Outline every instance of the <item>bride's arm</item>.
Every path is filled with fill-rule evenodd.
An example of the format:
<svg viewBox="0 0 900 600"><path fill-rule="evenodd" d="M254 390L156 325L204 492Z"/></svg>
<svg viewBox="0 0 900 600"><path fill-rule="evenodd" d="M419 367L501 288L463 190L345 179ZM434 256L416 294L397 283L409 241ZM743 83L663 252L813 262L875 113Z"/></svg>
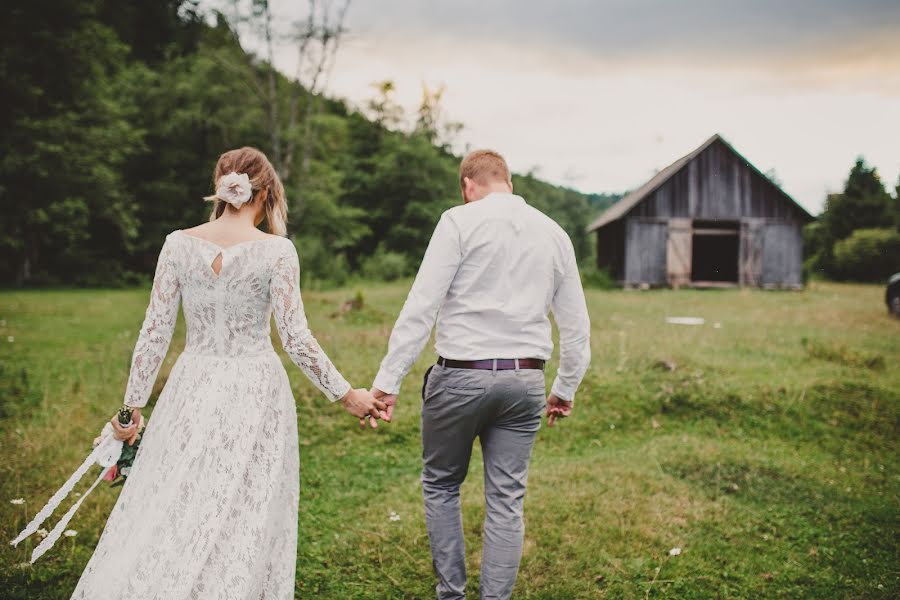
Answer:
<svg viewBox="0 0 900 600"><path fill-rule="evenodd" d="M129 378L126 390L124 404L137 409L146 405L160 368L168 349L176 323L180 300L180 290L173 249L173 243L168 237L161 250L157 264L149 303L136 345L133 353Z"/></svg>
<svg viewBox="0 0 900 600"><path fill-rule="evenodd" d="M271 302L278 332L284 349L296 365L302 370L315 386L319 389L333 402L346 396L351 390L351 386L341 375L326 355L309 329L300 293L299 278L299 260L293 244L285 244L285 250L276 261L270 283Z"/></svg>

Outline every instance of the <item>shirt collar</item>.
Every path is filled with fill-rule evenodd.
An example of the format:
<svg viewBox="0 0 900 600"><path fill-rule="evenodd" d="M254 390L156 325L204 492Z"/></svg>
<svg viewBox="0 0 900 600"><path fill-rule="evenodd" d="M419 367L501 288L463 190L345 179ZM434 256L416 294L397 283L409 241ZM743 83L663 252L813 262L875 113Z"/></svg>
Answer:
<svg viewBox="0 0 900 600"><path fill-rule="evenodd" d="M480 200L478 201L497 200L510 200L524 203L524 198L520 196L510 192L491 192Z"/></svg>

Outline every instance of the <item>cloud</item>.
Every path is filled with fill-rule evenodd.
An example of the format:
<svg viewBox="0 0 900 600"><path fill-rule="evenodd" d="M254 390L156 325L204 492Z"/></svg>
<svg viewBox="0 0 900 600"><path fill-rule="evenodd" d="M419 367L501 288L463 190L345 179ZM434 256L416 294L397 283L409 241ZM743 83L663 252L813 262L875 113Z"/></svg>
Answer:
<svg viewBox="0 0 900 600"><path fill-rule="evenodd" d="M608 66L634 67L650 63L705 68L735 67L794 72L810 82L833 79L830 74L860 68L866 76L900 69L900 3L896 0L687 0L671 1L645 0L493 0L489 2L470 0L423 2L412 0L380 0L353 4L350 14L350 28L369 38L385 43L432 46L441 42L459 47L497 44L526 49L545 49L564 58L567 51Z"/></svg>
<svg viewBox="0 0 900 600"><path fill-rule="evenodd" d="M895 141L900 134L900 3L896 0L481 0L352 0L347 28L328 91L361 107L373 94L371 82L389 79L397 83L397 98L411 114L420 100L421 84L446 84L445 115L466 125L454 149L486 146L502 150L515 170L523 173L537 166L542 177L587 191L621 191L640 185L656 171L719 131L763 171L774 167L786 190L812 212L817 213L827 192L839 189L856 156L863 154L892 186L900 170ZM290 0L274 0L278 22L286 24L303 16L306 4ZM276 65L291 74L297 51L286 45L276 55Z"/></svg>

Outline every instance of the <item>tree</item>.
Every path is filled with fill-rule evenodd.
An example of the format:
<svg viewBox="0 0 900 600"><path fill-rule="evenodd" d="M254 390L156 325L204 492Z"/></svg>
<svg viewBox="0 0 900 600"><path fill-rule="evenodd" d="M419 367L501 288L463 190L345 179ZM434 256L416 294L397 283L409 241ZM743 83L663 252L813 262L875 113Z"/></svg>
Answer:
<svg viewBox="0 0 900 600"><path fill-rule="evenodd" d="M0 51L0 93L6 105L0 125L0 208L5 216L0 231L0 273L19 284L55 280L58 273L96 273L114 277L137 234L137 208L124 187L121 167L143 146L142 132L132 124L135 116L133 101L144 74L140 68L130 68L124 59L128 50L112 30L97 20L100 2L19 0L5 10L0 31L4 43Z"/></svg>
<svg viewBox="0 0 900 600"><path fill-rule="evenodd" d="M375 89L376 95L368 101L366 105L373 121L381 128L387 130L392 130L400 127L404 119L404 112L402 108L396 101L394 97L396 90L396 85L391 79L373 83L370 86Z"/></svg>
<svg viewBox="0 0 900 600"><path fill-rule="evenodd" d="M857 229L882 227L891 225L892 216L890 210L892 202L874 167L869 167L862 158L858 158L851 171L842 194L830 195L826 203L823 221L832 239L837 240L844 239Z"/></svg>
<svg viewBox="0 0 900 600"><path fill-rule="evenodd" d="M397 132L388 132L375 153L369 156L360 156L348 174L346 201L363 210L363 221L371 232L360 239L353 252L354 262L379 245L386 250L404 254L417 263L422 257L434 227L442 212L460 202L456 181L456 160L443 154L423 136L417 134L407 135Z"/></svg>
<svg viewBox="0 0 900 600"><path fill-rule="evenodd" d="M288 32L269 11L268 1L236 0L227 19L223 13L200 14L195 0L14 0L0 25L0 208L0 275L6 284L120 285L151 276L165 233L208 219L209 207L202 199L211 189L210 175L221 151L252 144L280 162L290 207L288 228L300 254L304 280L338 285L357 271L384 278L407 274L418 264L442 211L461 202L457 180L459 158L450 151L450 138L459 126L445 121L441 105L443 89L424 89L415 124L408 128L392 82L380 82L365 114L322 94L343 27L346 0L310 2L310 14ZM592 247L584 230L592 211L582 193L549 185L532 175L515 178L516 190L568 230L580 257ZM306 62L291 78L273 68L274 49L286 33ZM260 58L246 51L236 30L267 23L273 51ZM238 17L257 5L257 15L246 21Z"/></svg>
<svg viewBox="0 0 900 600"><path fill-rule="evenodd" d="M895 187L895 192L892 204L892 210L894 226L900 232L900 176L898 176L898 181Z"/></svg>
<svg viewBox="0 0 900 600"><path fill-rule="evenodd" d="M289 31L279 30L280 19L273 13L269 0L250 0L250 18L243 18L240 0L233 0L230 13L233 29L239 36L243 24L249 25L250 34L260 38L265 48L265 61L257 72L254 84L257 97L265 104L269 139L268 151L274 166L283 180L290 181L294 172L298 143L300 147L299 176L303 177L310 161L316 133L314 117L320 113L322 106L322 95L343 36L346 32L344 24L351 1L308 0L307 14L304 18L292 24ZM292 44L296 54L296 68L292 78L288 79L276 70L275 53L286 43ZM287 113L286 122L282 116L282 110Z"/></svg>
<svg viewBox="0 0 900 600"><path fill-rule="evenodd" d="M212 190L211 174L219 154L228 149L245 145L263 147L267 144L264 107L254 99L251 83L255 67L241 48L225 20L220 18L213 26L204 28L196 41L196 52L172 56L152 72L136 100L139 126L145 131L145 150L134 157L127 172L129 191L139 209L140 233L128 263L129 269L142 273L152 272L159 250L159 245L167 232L208 219L210 206L201 199Z"/></svg>
<svg viewBox="0 0 900 600"><path fill-rule="evenodd" d="M842 193L829 195L826 201L824 210L818 222L808 226L805 233L805 243L811 258L807 261L808 267L835 278L847 278L852 275L846 271L846 260L842 268L835 263L835 244L849 237L855 230L891 227L896 227L896 216L895 201L885 189L874 167L869 167L860 156L851 170Z"/></svg>
<svg viewBox="0 0 900 600"><path fill-rule="evenodd" d="M422 99L418 111L418 117L414 131L429 140L429 142L443 150L449 152L455 138L464 127L460 122L447 121L444 116L442 100L446 87L442 85L432 89L423 83Z"/></svg>

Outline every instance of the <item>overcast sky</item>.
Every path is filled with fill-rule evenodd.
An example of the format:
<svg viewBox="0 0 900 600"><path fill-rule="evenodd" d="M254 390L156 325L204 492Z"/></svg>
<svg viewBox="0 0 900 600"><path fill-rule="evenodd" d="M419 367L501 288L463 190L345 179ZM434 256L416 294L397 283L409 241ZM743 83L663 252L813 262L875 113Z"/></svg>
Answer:
<svg viewBox="0 0 900 600"><path fill-rule="evenodd" d="M327 90L359 107L373 96L372 82L389 79L397 83L397 100L412 113L419 102L423 85L445 85L445 115L464 124L455 149L491 147L505 154L514 171L536 169L542 178L587 192L617 192L637 187L653 174L718 131L763 172L773 168L787 192L813 213L820 212L826 192L839 190L857 155L864 155L892 190L900 173L900 0L353 0L347 19L348 30ZM272 4L281 24L303 16L307 2L276 0ZM286 73L293 73L294 51L285 46L275 60Z"/></svg>

